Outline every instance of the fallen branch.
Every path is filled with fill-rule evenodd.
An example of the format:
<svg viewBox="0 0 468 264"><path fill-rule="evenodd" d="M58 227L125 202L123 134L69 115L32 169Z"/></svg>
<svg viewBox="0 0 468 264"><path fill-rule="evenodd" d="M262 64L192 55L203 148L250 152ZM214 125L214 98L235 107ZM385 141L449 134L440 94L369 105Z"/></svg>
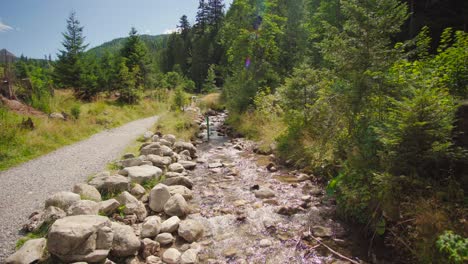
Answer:
<svg viewBox="0 0 468 264"><path fill-rule="evenodd" d="M358 262L339 253L328 246L315 237L314 237L310 231L310 227L309 229L309 233L311 237L321 245L328 249L331 252L341 258L351 262L352 263L356 264L360 264L360 262Z"/></svg>

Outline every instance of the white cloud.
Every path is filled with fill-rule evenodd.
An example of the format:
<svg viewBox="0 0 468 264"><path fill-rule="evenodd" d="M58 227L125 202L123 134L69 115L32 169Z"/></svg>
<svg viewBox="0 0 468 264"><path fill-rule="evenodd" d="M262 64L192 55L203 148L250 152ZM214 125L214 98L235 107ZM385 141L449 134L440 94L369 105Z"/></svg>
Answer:
<svg viewBox="0 0 468 264"><path fill-rule="evenodd" d="M180 32L180 29L178 28L174 28L172 29L166 29L163 33L163 34L167 34L178 33Z"/></svg>
<svg viewBox="0 0 468 264"><path fill-rule="evenodd" d="M4 24L0 19L0 32L5 32L13 30L14 29L10 26L6 24Z"/></svg>
<svg viewBox="0 0 468 264"><path fill-rule="evenodd" d="M150 34L151 32L151 30L147 29L143 32L146 34Z"/></svg>

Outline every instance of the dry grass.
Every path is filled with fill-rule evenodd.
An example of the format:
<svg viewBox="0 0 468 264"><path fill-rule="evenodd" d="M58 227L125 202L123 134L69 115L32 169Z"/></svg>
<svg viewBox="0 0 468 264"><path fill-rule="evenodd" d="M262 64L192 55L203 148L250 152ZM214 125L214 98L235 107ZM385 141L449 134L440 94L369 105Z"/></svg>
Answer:
<svg viewBox="0 0 468 264"><path fill-rule="evenodd" d="M53 120L46 117L31 117L35 126L34 130L21 129L18 125L25 116L13 113L4 109L0 113L0 127L2 128L0 134L0 170L3 170L65 146L86 138L104 129L116 127L137 119L152 116L168 110L168 103L161 103L148 99L143 100L139 105L122 105L113 100L109 100L101 99L95 102L87 103L83 103L76 100L70 91L57 91L51 103L51 108L53 112L64 112L70 114L72 107L79 107L81 113L78 119L71 118L67 121L57 120Z"/></svg>
<svg viewBox="0 0 468 264"><path fill-rule="evenodd" d="M221 94L219 93L211 93L202 97L199 103L199 107L200 107L202 111L206 111L209 109L217 110L221 110L224 109L224 106L221 101Z"/></svg>
<svg viewBox="0 0 468 264"><path fill-rule="evenodd" d="M163 134L173 134L178 138L183 140L188 141L193 138L193 137L198 130L198 126L194 123L194 119L193 115L188 112L182 112L176 111L178 112L167 112L161 115L156 126L155 131L159 131Z"/></svg>

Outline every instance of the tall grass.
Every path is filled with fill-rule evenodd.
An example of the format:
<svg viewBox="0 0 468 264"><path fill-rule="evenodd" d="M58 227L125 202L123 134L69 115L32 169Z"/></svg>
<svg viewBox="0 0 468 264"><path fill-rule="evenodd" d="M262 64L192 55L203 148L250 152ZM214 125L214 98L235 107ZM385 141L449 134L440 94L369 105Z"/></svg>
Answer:
<svg viewBox="0 0 468 264"><path fill-rule="evenodd" d="M35 126L35 130L28 130L22 129L19 125L25 116L11 112L0 106L0 170L3 170L65 146L86 138L102 130L119 126L136 119L147 117L162 113L169 108L168 103L164 102L158 102L148 98L143 100L137 105L123 105L118 103L113 100L101 99L95 102L87 103L83 103L75 99L71 91L56 91L55 95L50 101L50 108L52 112L63 112L71 114L71 110L79 105L80 111L80 115L79 119L72 118L68 121L56 120L50 119L46 117L31 117Z"/></svg>

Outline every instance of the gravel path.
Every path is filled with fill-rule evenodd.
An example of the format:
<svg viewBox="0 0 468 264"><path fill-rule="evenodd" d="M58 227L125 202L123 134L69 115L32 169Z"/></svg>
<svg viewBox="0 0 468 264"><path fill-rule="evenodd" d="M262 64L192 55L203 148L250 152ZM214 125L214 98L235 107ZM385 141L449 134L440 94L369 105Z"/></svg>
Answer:
<svg viewBox="0 0 468 264"><path fill-rule="evenodd" d="M59 191L70 190L74 184L85 181L89 175L102 171L109 162L118 158L126 147L153 125L157 121L157 117L151 117L132 122L117 128L99 133L86 140L70 145L6 171L0 172L0 263L13 252L15 243L21 236L19 231L32 212L43 207L44 202L48 195Z"/></svg>

